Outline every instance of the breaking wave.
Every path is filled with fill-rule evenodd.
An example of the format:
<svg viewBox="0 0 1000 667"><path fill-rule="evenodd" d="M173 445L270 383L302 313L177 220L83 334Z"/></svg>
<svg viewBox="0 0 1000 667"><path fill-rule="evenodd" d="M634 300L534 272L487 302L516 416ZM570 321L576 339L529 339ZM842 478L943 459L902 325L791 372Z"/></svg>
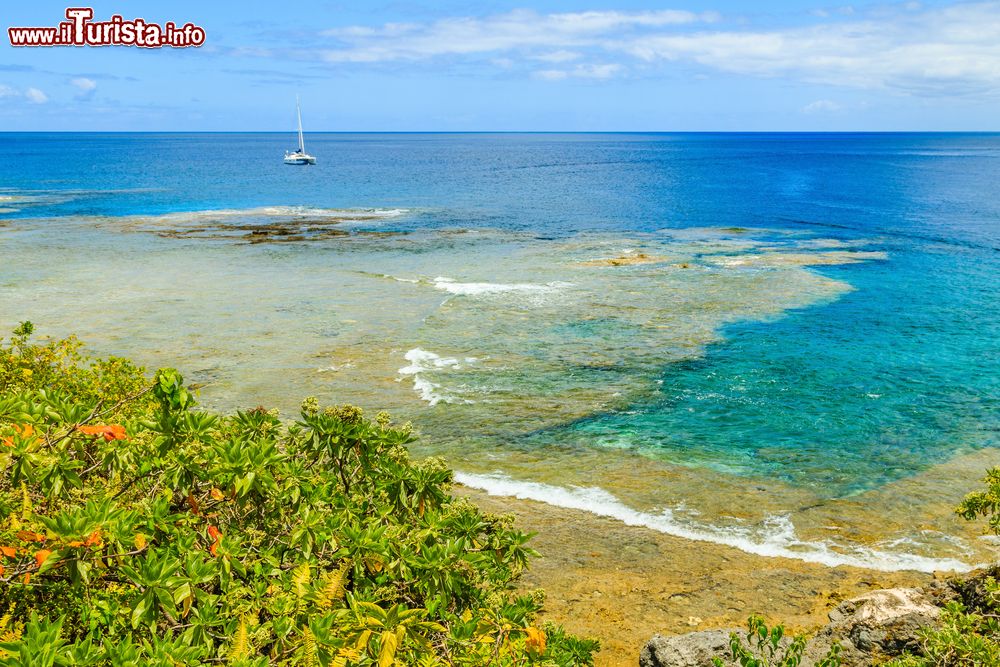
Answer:
<svg viewBox="0 0 1000 667"><path fill-rule="evenodd" d="M501 474L472 474L455 471L455 481L495 496L507 496L543 502L550 505L582 511L617 520L629 526L640 526L680 538L724 545L758 556L788 558L832 567L849 566L889 572L907 570L925 572L943 571L966 572L976 568L953 558L934 558L903 552L858 546L839 547L822 541L808 541L798 538L789 516L770 516L760 527L736 526L724 527L678 519L669 508L657 514L633 509L603 489L594 487L562 487L540 483L516 480Z"/></svg>
<svg viewBox="0 0 1000 667"><path fill-rule="evenodd" d="M433 279L433 285L438 289L457 295L473 296L514 292L529 293L543 293L550 292L572 285L568 283L557 281L543 284L525 283L500 283L478 282L459 282L449 278L440 276Z"/></svg>
<svg viewBox="0 0 1000 667"><path fill-rule="evenodd" d="M398 373L403 376L412 376L414 389L429 405L433 406L439 403L457 403L472 404L471 400L455 398L440 391L441 385L432 381L424 376L428 373L448 368L460 369L462 363L473 363L478 360L472 357L467 357L463 361L453 358L444 358L432 352L417 348L407 351L404 357L410 364L399 369Z"/></svg>

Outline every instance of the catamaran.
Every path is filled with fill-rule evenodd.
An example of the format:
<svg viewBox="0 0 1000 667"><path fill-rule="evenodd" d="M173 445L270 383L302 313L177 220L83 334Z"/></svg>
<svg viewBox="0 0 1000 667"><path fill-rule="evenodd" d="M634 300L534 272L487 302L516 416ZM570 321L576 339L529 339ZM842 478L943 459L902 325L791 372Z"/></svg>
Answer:
<svg viewBox="0 0 1000 667"><path fill-rule="evenodd" d="M296 100L296 105L298 121L298 149L293 152L286 151L284 159L284 164L295 165L312 165L316 163L316 158L310 155L305 152L299 99L297 95Z"/></svg>

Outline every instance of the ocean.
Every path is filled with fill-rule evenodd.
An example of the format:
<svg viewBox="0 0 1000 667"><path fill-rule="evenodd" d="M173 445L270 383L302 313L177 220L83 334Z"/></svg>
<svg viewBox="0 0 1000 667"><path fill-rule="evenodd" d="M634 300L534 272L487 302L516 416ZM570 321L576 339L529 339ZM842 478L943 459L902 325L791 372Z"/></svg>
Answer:
<svg viewBox="0 0 1000 667"><path fill-rule="evenodd" d="M44 335L78 334L95 354L127 355L149 367L176 366L198 386L205 408L278 407L291 420L305 395L412 419L422 436L415 452L446 457L463 484L495 494L519 496L756 554L886 570L963 570L997 556L997 544L952 515L954 500L978 484L984 452L1000 446L1000 134L308 134L316 167L286 167L280 158L295 139L291 134L16 134L0 134L0 326L4 332L29 318Z"/></svg>

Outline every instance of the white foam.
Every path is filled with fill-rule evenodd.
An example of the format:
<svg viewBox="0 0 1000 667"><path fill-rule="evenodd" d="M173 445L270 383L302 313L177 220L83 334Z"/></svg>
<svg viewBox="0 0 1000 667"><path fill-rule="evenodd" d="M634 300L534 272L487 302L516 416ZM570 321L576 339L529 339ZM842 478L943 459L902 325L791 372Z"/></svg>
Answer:
<svg viewBox="0 0 1000 667"><path fill-rule="evenodd" d="M769 517L759 528L740 526L724 527L678 519L669 508L658 514L640 511L630 508L604 489L593 487L563 487L533 482L515 480L503 474L472 474L455 471L455 480L463 485L484 491L491 495L533 500L560 507L582 511L617 520L629 526L641 526L681 538L724 545L759 556L788 558L835 567L844 565L882 571L896 571L909 570L925 572L943 571L966 572L976 568L953 558L934 558L903 552L891 551L854 545L840 546L818 541L805 541L797 537L792 520L786 515Z"/></svg>
<svg viewBox="0 0 1000 667"><path fill-rule="evenodd" d="M133 216L140 218L169 222L191 220L214 220L226 218L303 218L324 218L334 220L366 220L398 217L407 213L407 209L344 209L296 206L267 206L263 207L240 209L214 209L169 213L156 216Z"/></svg>
<svg viewBox="0 0 1000 667"><path fill-rule="evenodd" d="M412 376L414 389L429 405L433 406L439 403L462 403L469 404L473 402L466 399L458 399L440 392L441 385L423 377L426 373L447 368L460 369L462 364L458 359L450 358L444 358L432 352L417 348L407 351L404 357L410 364L398 370L399 375ZM474 363L477 359L473 357L465 357L465 363Z"/></svg>
<svg viewBox="0 0 1000 667"><path fill-rule="evenodd" d="M554 291L572 284L557 281L544 284L520 283L458 282L450 278L440 276L433 279L433 285L438 289L457 295L478 296L476 295L496 294L513 292L532 293L542 293Z"/></svg>

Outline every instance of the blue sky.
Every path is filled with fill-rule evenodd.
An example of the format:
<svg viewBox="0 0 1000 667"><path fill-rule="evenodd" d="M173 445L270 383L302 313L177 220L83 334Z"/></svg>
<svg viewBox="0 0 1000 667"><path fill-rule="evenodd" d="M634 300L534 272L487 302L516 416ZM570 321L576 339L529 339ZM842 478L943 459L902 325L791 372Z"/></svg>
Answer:
<svg viewBox="0 0 1000 667"><path fill-rule="evenodd" d="M285 130L294 124L294 96L300 93L308 131L652 130L1000 130L1000 2L926 2L832 4L802 0L613 2L596 0L442 2L395 1L247 0L238 3L179 0L94 2L95 19L105 19L116 13L153 22L195 23L207 29L207 44L199 49L77 48L11 48L4 33L0 48L0 130ZM35 0L3 4L1 27L55 25L63 18L66 4Z"/></svg>

